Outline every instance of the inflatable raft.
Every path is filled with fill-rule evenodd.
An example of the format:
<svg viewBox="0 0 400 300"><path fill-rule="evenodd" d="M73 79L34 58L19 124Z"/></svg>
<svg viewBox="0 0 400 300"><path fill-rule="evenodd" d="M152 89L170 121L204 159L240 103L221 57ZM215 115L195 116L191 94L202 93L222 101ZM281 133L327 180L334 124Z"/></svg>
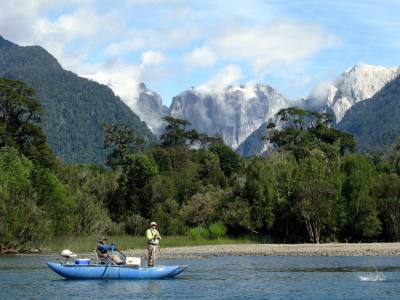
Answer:
<svg viewBox="0 0 400 300"><path fill-rule="evenodd" d="M53 262L48 262L47 265L55 272L65 278L70 279L155 279L172 278L183 272L188 266L163 266L147 267L123 265L103 264L88 264L86 265L57 263Z"/></svg>

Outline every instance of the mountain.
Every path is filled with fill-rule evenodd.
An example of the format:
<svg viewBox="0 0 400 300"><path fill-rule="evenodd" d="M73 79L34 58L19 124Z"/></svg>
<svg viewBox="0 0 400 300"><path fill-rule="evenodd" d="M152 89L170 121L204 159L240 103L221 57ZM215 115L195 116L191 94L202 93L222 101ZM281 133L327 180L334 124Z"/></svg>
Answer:
<svg viewBox="0 0 400 300"><path fill-rule="evenodd" d="M37 92L36 98L40 101L44 109L42 120L42 126L47 136L49 145L57 156L69 163L104 163L108 151L102 149L103 139L103 124L120 122L126 124L139 135L151 142L157 139L147 127L145 123L123 103L119 97L115 96L110 88L72 73L63 69L56 59L44 49L38 46L32 46L22 47L8 41L0 36L0 76L24 81Z"/></svg>
<svg viewBox="0 0 400 300"><path fill-rule="evenodd" d="M269 144L268 140L264 138L266 134L267 130L267 123L263 123L260 127L250 134L240 145L236 150L237 153L244 157L249 157L263 154L264 152L268 150Z"/></svg>
<svg viewBox="0 0 400 300"><path fill-rule="evenodd" d="M272 117L282 108L287 106L287 99L270 86L257 84L258 85L238 86L239 87L230 86L226 88L220 93L212 93L201 88L190 88L179 95L173 98L169 111L171 116L183 119L189 120L194 128L203 133L210 135L218 135L223 138L226 144L235 149L255 130Z"/></svg>
<svg viewBox="0 0 400 300"><path fill-rule="evenodd" d="M309 109L329 111L335 115L336 123L340 123L348 109L349 109L355 104L370 98L374 96L378 92L388 83L394 79L400 72L400 67L390 68L379 66L363 64L358 64L343 73L332 83L327 83L319 85L312 90L309 96L304 103L305 108Z"/></svg>
<svg viewBox="0 0 400 300"><path fill-rule="evenodd" d="M139 94L136 100L135 107L135 111L146 123L153 133L160 135L163 130L165 125L163 121L162 122L162 117L169 114L168 108L162 104L162 100L160 96L156 93L148 89L144 83L140 83L138 88Z"/></svg>
<svg viewBox="0 0 400 300"><path fill-rule="evenodd" d="M388 149L389 146L399 140L400 134L400 75L390 82L370 99L356 104L347 112L342 121L338 124L338 128L349 132L355 135L358 149L364 151L379 151Z"/></svg>
<svg viewBox="0 0 400 300"><path fill-rule="evenodd" d="M392 68L362 64L358 64L343 73L332 83L324 83L317 86L312 90L309 97L297 101L293 104L309 110L326 111L333 113L339 128L343 117L347 115L346 112L354 106L372 97L376 94L389 83L395 79L400 72L400 67ZM267 124L263 124L260 128L256 130L238 147L237 152L243 156L250 156L259 155L266 151L268 147L268 141L261 139L265 134ZM362 149L366 149L365 145L360 145ZM348 124L355 122L353 119ZM356 137L359 133L357 130ZM347 127L352 125L345 125Z"/></svg>

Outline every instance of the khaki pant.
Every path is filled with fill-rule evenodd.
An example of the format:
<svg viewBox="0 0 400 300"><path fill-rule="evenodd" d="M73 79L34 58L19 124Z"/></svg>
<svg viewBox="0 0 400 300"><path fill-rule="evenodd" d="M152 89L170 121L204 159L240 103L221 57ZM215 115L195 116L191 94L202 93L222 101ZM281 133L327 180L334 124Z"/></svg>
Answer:
<svg viewBox="0 0 400 300"><path fill-rule="evenodd" d="M156 253L159 247L159 245L156 245L148 244L148 265L149 267L153 267L155 265L156 257Z"/></svg>

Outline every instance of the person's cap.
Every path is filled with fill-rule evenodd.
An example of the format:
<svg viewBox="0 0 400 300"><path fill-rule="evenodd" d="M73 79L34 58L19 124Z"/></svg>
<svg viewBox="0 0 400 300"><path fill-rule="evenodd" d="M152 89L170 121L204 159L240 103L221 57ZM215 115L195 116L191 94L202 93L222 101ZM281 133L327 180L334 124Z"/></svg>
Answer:
<svg viewBox="0 0 400 300"><path fill-rule="evenodd" d="M152 222L151 221L150 226L157 226L157 223L156 222Z"/></svg>
<svg viewBox="0 0 400 300"><path fill-rule="evenodd" d="M104 241L108 239L104 236L101 236L99 240L100 241Z"/></svg>

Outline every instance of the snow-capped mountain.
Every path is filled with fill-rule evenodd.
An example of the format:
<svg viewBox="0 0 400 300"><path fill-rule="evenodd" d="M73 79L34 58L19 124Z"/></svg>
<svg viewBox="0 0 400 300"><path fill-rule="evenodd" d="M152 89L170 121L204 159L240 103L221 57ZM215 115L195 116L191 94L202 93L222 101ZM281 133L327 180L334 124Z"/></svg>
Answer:
<svg viewBox="0 0 400 300"><path fill-rule="evenodd" d="M201 88L190 88L179 95L173 98L169 111L170 115L179 118L188 120L192 123L192 127L200 131L209 135L218 135L222 137L226 144L235 149L254 131L269 119L273 117L280 109L287 106L287 99L277 91L268 85L258 85L238 86L239 87L230 86L219 93L213 93Z"/></svg>
<svg viewBox="0 0 400 300"><path fill-rule="evenodd" d="M305 100L305 106L310 109L327 110L332 112L336 118L336 123L340 122L348 109L349 109L356 103L363 101L372 97L384 87L388 83L394 79L400 72L400 67L390 68L379 66L363 64L358 64L344 72L332 83L324 83L319 85L312 90L309 97Z"/></svg>
<svg viewBox="0 0 400 300"><path fill-rule="evenodd" d="M144 121L145 121L152 132L158 135L162 132L164 125L162 119L163 116L168 115L168 108L162 104L162 100L160 96L156 93L148 89L144 83L140 83L138 89L138 96L136 100L135 107L135 111L140 117Z"/></svg>

